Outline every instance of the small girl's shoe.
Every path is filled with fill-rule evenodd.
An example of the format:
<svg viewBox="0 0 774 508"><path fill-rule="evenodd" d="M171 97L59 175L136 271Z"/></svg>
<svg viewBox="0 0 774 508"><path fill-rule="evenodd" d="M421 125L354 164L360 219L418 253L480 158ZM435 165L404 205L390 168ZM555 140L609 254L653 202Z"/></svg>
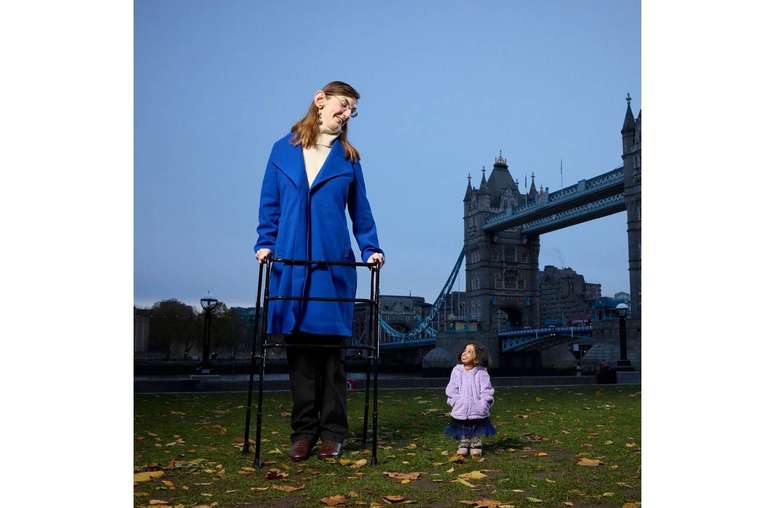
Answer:
<svg viewBox="0 0 774 508"><path fill-rule="evenodd" d="M476 457L480 457L482 454L482 443L480 437L474 437L470 442L470 452L471 456Z"/></svg>
<svg viewBox="0 0 774 508"><path fill-rule="evenodd" d="M457 455L467 455L471 444L469 439L460 439L457 451Z"/></svg>

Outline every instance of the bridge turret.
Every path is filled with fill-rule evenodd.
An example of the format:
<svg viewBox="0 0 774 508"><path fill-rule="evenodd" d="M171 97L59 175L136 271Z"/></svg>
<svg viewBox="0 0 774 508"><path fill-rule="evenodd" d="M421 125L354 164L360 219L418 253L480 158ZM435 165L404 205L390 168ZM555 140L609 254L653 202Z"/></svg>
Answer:
<svg viewBox="0 0 774 508"><path fill-rule="evenodd" d="M471 176L469 172L467 178L468 182L466 191L465 196L463 202L467 203L471 200L473 195L473 191L471 183Z"/></svg>
<svg viewBox="0 0 774 508"><path fill-rule="evenodd" d="M538 192L535 185L535 176L534 172L532 172L531 177L531 185L528 194L528 199L530 202L534 202L537 198Z"/></svg>
<svg viewBox="0 0 774 508"><path fill-rule="evenodd" d="M486 179L485 171L485 167L482 166L482 177L480 185L478 191L478 210L486 210L488 211L491 207L491 195Z"/></svg>
<svg viewBox="0 0 774 508"><path fill-rule="evenodd" d="M631 99L630 95L627 92L627 109L623 126L621 130L623 149L623 153L626 154L633 149L635 133L635 122L630 103Z"/></svg>

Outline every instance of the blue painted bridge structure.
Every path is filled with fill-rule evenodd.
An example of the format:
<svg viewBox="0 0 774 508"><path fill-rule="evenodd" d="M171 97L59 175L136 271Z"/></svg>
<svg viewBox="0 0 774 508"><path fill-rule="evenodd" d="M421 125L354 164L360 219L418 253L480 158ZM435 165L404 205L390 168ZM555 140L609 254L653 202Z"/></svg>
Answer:
<svg viewBox="0 0 774 508"><path fill-rule="evenodd" d="M620 212L627 212L627 226L631 304L630 319L639 320L640 314L641 116L634 117L631 107L631 97L627 96L627 107L621 132L623 165L605 171L553 192L535 189L534 172L531 189L522 194L508 169L507 162L501 155L496 158L488 182L483 167L481 183L477 189L472 186L470 175L464 201L464 239L463 246L446 282L429 310L416 317L416 323L410 330L404 331L405 324L396 322L397 329L384 319L380 319L381 347L386 350L434 347L442 333L440 348L444 350L447 337L453 342L455 331L437 332L449 315L443 308L456 308L449 297L464 260L466 268L466 287L462 304L457 299L457 309L470 319L461 320L465 329L467 322L489 341L497 341L499 352L538 351L564 342L591 343L592 327L538 327L542 320L538 279L539 267L540 235Z"/></svg>
<svg viewBox="0 0 774 508"><path fill-rule="evenodd" d="M506 210L490 218L482 227L484 231L495 232L518 226L523 233L541 234L616 213L625 211L623 166L548 194L543 200ZM388 350L413 348L435 345L437 333L431 325L443 307L458 275L464 258L464 249L459 255L445 284L435 301L430 312L409 331L402 332L394 328L384 319L379 320L382 333L381 347ZM501 352L540 349L562 341L575 340L591 340L591 327L563 327L512 331L500 333L501 340Z"/></svg>
<svg viewBox="0 0 774 508"><path fill-rule="evenodd" d="M558 327L548 327L533 329L527 329L503 332L497 334L500 339L502 352L511 352L546 348L556 344L569 341L581 344L591 344L592 338L592 330L591 326Z"/></svg>

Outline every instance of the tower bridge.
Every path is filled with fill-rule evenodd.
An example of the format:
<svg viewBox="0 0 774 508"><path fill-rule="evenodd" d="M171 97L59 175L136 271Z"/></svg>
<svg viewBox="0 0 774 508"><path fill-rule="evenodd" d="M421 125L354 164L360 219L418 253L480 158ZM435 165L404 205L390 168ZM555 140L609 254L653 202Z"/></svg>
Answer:
<svg viewBox="0 0 774 508"><path fill-rule="evenodd" d="M501 153L496 157L488 178L484 167L478 188L473 187L470 174L464 198L464 244L450 275L428 313L409 331L400 331L385 320L381 319L382 346L385 350L436 347L424 357L424 366L439 367L453 366L460 341L477 340L487 345L493 354L493 366L505 366L513 355L526 351L539 352L544 363L557 355L568 361L566 342L593 341L593 329L546 329L540 330L540 296L538 283L540 235L616 213L626 211L631 301L629 330L637 330L630 338L638 343L629 350L639 351L640 286L641 134L641 111L635 120L628 97L622 132L622 165L596 174L553 192L542 186L536 189L534 172L530 188L521 193L518 180L514 180ZM463 300L458 303L462 313L477 324L477 332L457 333L445 331L438 326L439 316L465 259L465 290ZM517 331L529 326L530 331Z"/></svg>

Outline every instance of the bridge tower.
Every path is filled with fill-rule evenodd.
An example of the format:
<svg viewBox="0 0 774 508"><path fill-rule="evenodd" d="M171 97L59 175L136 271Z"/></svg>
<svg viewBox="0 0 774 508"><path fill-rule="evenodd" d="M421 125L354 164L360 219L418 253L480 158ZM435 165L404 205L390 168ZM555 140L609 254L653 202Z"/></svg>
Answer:
<svg viewBox="0 0 774 508"><path fill-rule="evenodd" d="M540 246L539 235L522 235L518 227L511 228L492 234L484 232L481 228L488 218L504 210L541 200L548 195L548 189L536 191L533 173L531 189L522 195L508 168L507 162L501 153L496 158L488 180L484 167L478 189L472 187L470 175L464 199L464 243L466 267L466 314L472 319L479 322L481 331L494 333L522 325L537 326L539 321L538 259Z"/></svg>
<svg viewBox="0 0 774 508"><path fill-rule="evenodd" d="M627 109L623 126L621 131L622 139L622 157L624 164L624 198L626 206L629 264L631 309L630 319L640 320L641 302L641 274L640 270L641 258L641 185L640 181L641 173L641 110L635 121L630 104L631 98L627 93Z"/></svg>

